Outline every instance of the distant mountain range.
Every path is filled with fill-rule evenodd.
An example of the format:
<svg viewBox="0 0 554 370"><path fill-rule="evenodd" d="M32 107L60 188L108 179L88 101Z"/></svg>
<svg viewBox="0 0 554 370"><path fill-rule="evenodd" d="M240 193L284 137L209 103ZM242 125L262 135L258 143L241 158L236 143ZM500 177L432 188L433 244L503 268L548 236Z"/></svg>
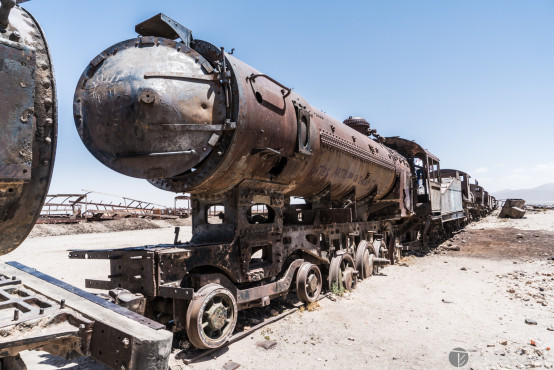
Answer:
<svg viewBox="0 0 554 370"><path fill-rule="evenodd" d="M508 190L504 190L496 192L492 192L492 195L499 199L515 198L524 199L528 203L550 203L554 202L554 183L549 183L551 184L546 184L530 189Z"/></svg>

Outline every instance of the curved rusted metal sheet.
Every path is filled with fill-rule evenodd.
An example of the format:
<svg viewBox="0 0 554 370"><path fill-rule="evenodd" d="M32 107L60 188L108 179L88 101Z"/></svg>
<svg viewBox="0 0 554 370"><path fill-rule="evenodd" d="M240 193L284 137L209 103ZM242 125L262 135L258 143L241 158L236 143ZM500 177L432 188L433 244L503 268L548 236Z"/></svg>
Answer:
<svg viewBox="0 0 554 370"><path fill-rule="evenodd" d="M396 150L407 157L414 157L420 154L426 154L427 156L435 161L439 162L440 159L414 141L409 140L396 136L394 137L387 137L385 140L386 145Z"/></svg>
<svg viewBox="0 0 554 370"><path fill-rule="evenodd" d="M16 5L9 9L5 5L10 1L2 1L0 25L5 31L0 33L0 134L2 138L0 149L0 255L6 254L17 247L29 233L37 220L49 186L53 168L57 135L57 104L53 69L47 44L40 26L30 13Z"/></svg>

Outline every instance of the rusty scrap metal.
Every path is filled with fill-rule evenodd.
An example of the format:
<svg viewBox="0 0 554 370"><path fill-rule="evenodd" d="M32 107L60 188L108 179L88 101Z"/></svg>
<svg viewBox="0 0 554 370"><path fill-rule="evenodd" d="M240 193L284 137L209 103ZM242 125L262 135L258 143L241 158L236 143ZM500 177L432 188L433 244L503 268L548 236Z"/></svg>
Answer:
<svg viewBox="0 0 554 370"><path fill-rule="evenodd" d="M89 191L87 193L81 194L48 194L42 209L41 216L38 222L43 223L75 222L91 220L110 219L121 217L157 218L168 219L185 218L189 216L190 212L187 208L174 209L148 202L125 197L113 196L121 199L115 201L97 201L89 200L89 194L106 194Z"/></svg>
<svg viewBox="0 0 554 370"><path fill-rule="evenodd" d="M0 265L0 357L13 357L23 350L41 349L57 356L72 358L85 355L90 356L113 369L130 368L167 368L172 339L171 333L164 330L165 326L144 317L42 273L15 262ZM7 317L5 311L13 311L18 313Z"/></svg>
<svg viewBox="0 0 554 370"><path fill-rule="evenodd" d="M48 47L39 24L35 20L27 11L21 8L12 0L2 0L0 10L0 75L2 98L0 102L0 131L2 135L2 144L0 148L0 256L16 248L27 236L39 215L49 185L52 172L57 134L57 103L53 71Z"/></svg>
<svg viewBox="0 0 554 370"><path fill-rule="evenodd" d="M525 200L521 199L507 199L504 204L499 214L499 218L515 218L513 219L523 218L526 212L524 208Z"/></svg>

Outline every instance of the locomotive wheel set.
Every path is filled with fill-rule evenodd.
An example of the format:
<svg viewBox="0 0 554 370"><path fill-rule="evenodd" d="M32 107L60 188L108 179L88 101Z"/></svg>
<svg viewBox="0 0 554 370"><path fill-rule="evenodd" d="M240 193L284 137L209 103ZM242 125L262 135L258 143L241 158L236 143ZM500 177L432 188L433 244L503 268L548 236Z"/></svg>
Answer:
<svg viewBox="0 0 554 370"><path fill-rule="evenodd" d="M105 166L126 175L145 179L162 190L191 193L193 238L182 244L176 229L175 243L111 250L71 250L70 258L109 259L111 272L107 281L85 280L88 288L108 289L126 309L103 302L87 293L15 263L0 268L0 308L21 307L12 321L0 320L0 365L11 363L22 349L41 349L68 356L90 355L113 368L166 367L172 339L162 329L186 333L193 346L202 349L219 348L232 336L240 309L268 306L270 301L295 289L300 302L315 302L323 291L353 290L357 282L370 277L380 266L397 263L404 251L432 244L450 232L492 211L496 202L482 187L469 183L469 175L459 170L441 170L438 158L414 142L397 137L382 138L363 118L350 117L342 123L318 110L289 88L206 41L194 39L191 31L161 13L135 27L140 37L116 44L93 58L78 82L73 105L76 128L85 146ZM42 31L31 16L11 0L2 0L0 10L0 72L3 94L10 98L0 101L0 128L8 145L0 148L0 254L8 253L22 242L38 217L50 181L56 141L57 119L53 72ZM22 341L18 336L19 324L44 330L55 322L71 322L72 332L47 332ZM53 296L55 289L69 290L73 306ZM11 275L15 271L31 280L28 286ZM11 299L15 283L25 293ZM302 198L302 205L290 199Z"/></svg>

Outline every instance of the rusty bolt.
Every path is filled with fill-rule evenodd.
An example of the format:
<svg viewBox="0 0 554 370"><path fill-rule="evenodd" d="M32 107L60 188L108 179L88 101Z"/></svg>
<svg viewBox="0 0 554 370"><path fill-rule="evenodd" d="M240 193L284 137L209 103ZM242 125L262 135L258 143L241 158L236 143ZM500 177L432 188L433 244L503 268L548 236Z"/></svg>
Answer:
<svg viewBox="0 0 554 370"><path fill-rule="evenodd" d="M48 98L47 98L45 99L44 100L44 105L46 108L50 108L51 107L53 103L52 99Z"/></svg>
<svg viewBox="0 0 554 370"><path fill-rule="evenodd" d="M46 118L45 121L45 125L47 126L51 126L53 122L54 121L50 118Z"/></svg>
<svg viewBox="0 0 554 370"><path fill-rule="evenodd" d="M60 309L64 309L65 307L65 299L61 299L60 304Z"/></svg>
<svg viewBox="0 0 554 370"><path fill-rule="evenodd" d="M129 339L128 338L124 338L122 341L122 343L124 347L124 348L128 348L130 343Z"/></svg>
<svg viewBox="0 0 554 370"><path fill-rule="evenodd" d="M9 37L10 40L13 41L19 41L19 40L21 37L20 33L18 31L14 31L14 33L13 31Z"/></svg>
<svg viewBox="0 0 554 370"><path fill-rule="evenodd" d="M13 321L15 321L19 320L19 309L15 309L14 312L14 317Z"/></svg>
<svg viewBox="0 0 554 370"><path fill-rule="evenodd" d="M52 142L51 138L50 137L46 137L45 140L46 143L49 144Z"/></svg>
<svg viewBox="0 0 554 370"><path fill-rule="evenodd" d="M79 327L79 331L84 331L86 328L85 324L80 324Z"/></svg>
<svg viewBox="0 0 554 370"><path fill-rule="evenodd" d="M44 308L40 308L39 310L39 314L42 314L40 315L44 314L45 311Z"/></svg>
<svg viewBox="0 0 554 370"><path fill-rule="evenodd" d="M49 163L50 163L48 159L43 159L41 162L41 164L45 166L49 165Z"/></svg>
<svg viewBox="0 0 554 370"><path fill-rule="evenodd" d="M49 88L51 84L51 82L48 78L44 78L42 82L42 86L45 88Z"/></svg>

